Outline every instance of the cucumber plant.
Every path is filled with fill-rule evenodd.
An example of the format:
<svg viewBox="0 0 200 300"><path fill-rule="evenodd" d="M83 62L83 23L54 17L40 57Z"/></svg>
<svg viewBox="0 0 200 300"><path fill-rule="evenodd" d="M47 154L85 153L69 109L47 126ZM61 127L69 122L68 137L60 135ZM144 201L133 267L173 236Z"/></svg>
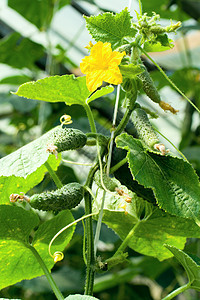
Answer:
<svg viewBox="0 0 200 300"><path fill-rule="evenodd" d="M157 51L169 50L172 46L167 34L175 31L181 26L180 22L164 27L159 24L159 15L154 13L150 16L143 12L140 0L140 11L137 15L137 21L134 21L127 8L116 14L106 12L97 16L84 17L87 29L96 43L87 45L89 55L83 59L80 65L82 72L87 76L77 77L73 75L53 76L22 84L14 94L28 99L50 102L62 102L68 105L81 105L85 110L90 127L90 132L84 133L80 130L73 128L71 116L61 116L61 125L54 128L39 138L1 159L0 181L1 191L0 217L3 221L2 229L1 252L0 264L4 274L0 279L0 289L24 280L29 279L45 274L58 300L65 299L52 277L50 271L56 262L62 259L64 249L73 237L75 226L78 221L85 220L83 251L83 259L86 266L85 287L85 296L77 295L69 296L69 299L98 299L93 297L95 272L105 272L115 266L126 263L128 259L127 246L143 255L154 257L161 261L175 256L186 269L189 275L189 283L179 288L163 298L167 300L190 288L200 291L199 274L194 272L194 265L198 271L198 266L182 251L188 237L199 238L200 214L200 186L198 177L192 166L187 160L169 152L160 141L148 117L156 114L145 107L141 107L139 95L142 91L168 113L178 114L178 110L162 100L153 80L141 59L142 54L149 56L145 49L152 50L156 47ZM83 183L74 182L64 185L56 172L61 161L63 151L75 151L83 147L89 151L90 147L95 147L96 156ZM118 85L112 129L109 137L97 132L94 115L89 103L114 91L113 85ZM113 229L122 241L115 253L105 261L97 255L97 247L102 223ZM34 194L34 187L43 181L46 171L50 174L57 188L52 191L45 190L41 193ZM119 99L120 89L123 88L125 112L120 122L116 126L116 116ZM76 221L73 217L73 208L80 204L85 210L85 215ZM50 211L51 219L39 225L38 210ZM11 271L20 255L26 256L27 265L22 266L22 261L16 268L16 276L11 276ZM127 123L132 121L136 131L131 134L126 133ZM6 247L13 251L13 255L5 255ZM34 238L30 237L30 233L36 227ZM93 219L98 222L94 233ZM111 85L102 87L103 80ZM184 258L189 261L188 270ZM5 264L10 267L5 269ZM190 100L184 95L184 99Z"/></svg>

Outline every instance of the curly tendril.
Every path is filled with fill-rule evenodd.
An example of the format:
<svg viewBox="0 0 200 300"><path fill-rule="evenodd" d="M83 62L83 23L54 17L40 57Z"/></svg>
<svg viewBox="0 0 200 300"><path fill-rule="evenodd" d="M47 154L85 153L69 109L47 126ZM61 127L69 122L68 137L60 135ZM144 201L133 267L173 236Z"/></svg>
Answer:
<svg viewBox="0 0 200 300"><path fill-rule="evenodd" d="M60 122L62 126L64 125L68 125L72 123L73 121L72 122L71 117L72 116L68 115L65 114L60 117Z"/></svg>

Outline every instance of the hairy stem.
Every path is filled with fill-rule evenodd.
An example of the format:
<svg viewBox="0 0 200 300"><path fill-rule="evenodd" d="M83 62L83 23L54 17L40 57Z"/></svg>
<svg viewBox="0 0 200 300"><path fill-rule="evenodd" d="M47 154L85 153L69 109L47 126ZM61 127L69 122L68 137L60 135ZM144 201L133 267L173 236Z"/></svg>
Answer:
<svg viewBox="0 0 200 300"><path fill-rule="evenodd" d="M188 283L187 284L180 287L172 292L168 295L161 300L170 300L172 299L181 293L185 291L190 288L191 283L190 282Z"/></svg>
<svg viewBox="0 0 200 300"><path fill-rule="evenodd" d="M86 268L87 266L86 272L85 293L85 295L93 295L94 275L94 266L95 262L94 251L94 239L93 234L92 217L90 217L86 219L86 232L87 244L86 242L87 250L87 261ZM92 213L92 201L91 196L89 192L86 192L84 197L85 201L85 211L86 215L87 215ZM92 167L89 173L86 184L84 184L90 188L92 187L93 177L98 165L97 163L94 167Z"/></svg>
<svg viewBox="0 0 200 300"><path fill-rule="evenodd" d="M57 286L53 278L45 264L41 257L35 248L31 246L29 246L29 248L32 252L35 257L40 265L49 283L55 295L58 300L64 300L64 298Z"/></svg>
<svg viewBox="0 0 200 300"><path fill-rule="evenodd" d="M58 189L59 187L59 189L63 187L63 185L59 178L52 168L51 167L47 161L44 163L44 164L53 180L57 187Z"/></svg>

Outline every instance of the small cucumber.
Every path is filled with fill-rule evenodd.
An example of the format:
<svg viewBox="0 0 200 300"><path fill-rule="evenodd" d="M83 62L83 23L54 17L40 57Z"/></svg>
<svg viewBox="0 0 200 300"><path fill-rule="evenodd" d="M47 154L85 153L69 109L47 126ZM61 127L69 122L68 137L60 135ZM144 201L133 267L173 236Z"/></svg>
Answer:
<svg viewBox="0 0 200 300"><path fill-rule="evenodd" d="M138 78L142 81L142 85L143 89L146 94L153 102L160 103L161 99L157 89L150 75L145 66L143 66L144 68L144 72L138 75Z"/></svg>
<svg viewBox="0 0 200 300"><path fill-rule="evenodd" d="M139 136L146 144L148 146L152 149L155 144L159 143L159 140L150 122L146 113L143 109L139 108L136 108L133 112L132 116L132 120Z"/></svg>
<svg viewBox="0 0 200 300"><path fill-rule="evenodd" d="M50 138L50 142L54 144L57 148L57 152L60 152L68 150L73 150L81 148L85 145L87 140L87 136L81 131L77 129L71 128L67 128L60 126L58 126L52 134Z"/></svg>
<svg viewBox="0 0 200 300"><path fill-rule="evenodd" d="M60 189L58 189L54 191L41 193L42 194L34 194L34 195L30 197L30 205L34 208L45 211L60 211L66 209L71 209L75 207L79 204L82 199L84 194L84 190L82 186L78 183L74 182L75 183L70 183L64 186Z"/></svg>
<svg viewBox="0 0 200 300"><path fill-rule="evenodd" d="M117 187L117 185L109 176L104 173L102 175L103 182L106 188L110 191L114 192L116 187ZM94 176L94 180L98 187L103 188L101 182L101 175L100 170L97 170Z"/></svg>

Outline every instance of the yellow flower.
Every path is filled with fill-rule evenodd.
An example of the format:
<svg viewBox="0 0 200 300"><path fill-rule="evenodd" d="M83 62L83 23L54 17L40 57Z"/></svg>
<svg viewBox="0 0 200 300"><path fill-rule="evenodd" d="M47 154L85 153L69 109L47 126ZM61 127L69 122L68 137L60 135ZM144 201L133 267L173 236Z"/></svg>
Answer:
<svg viewBox="0 0 200 300"><path fill-rule="evenodd" d="M81 70L83 74L86 74L86 82L88 89L92 92L96 90L97 88L101 86L103 81L116 85L122 83L122 74L121 74L118 66L120 63L123 57L126 54L124 50L122 53L116 51L112 51L110 43L104 43L99 41L92 47L91 51L90 56L86 56L82 61L80 65Z"/></svg>

